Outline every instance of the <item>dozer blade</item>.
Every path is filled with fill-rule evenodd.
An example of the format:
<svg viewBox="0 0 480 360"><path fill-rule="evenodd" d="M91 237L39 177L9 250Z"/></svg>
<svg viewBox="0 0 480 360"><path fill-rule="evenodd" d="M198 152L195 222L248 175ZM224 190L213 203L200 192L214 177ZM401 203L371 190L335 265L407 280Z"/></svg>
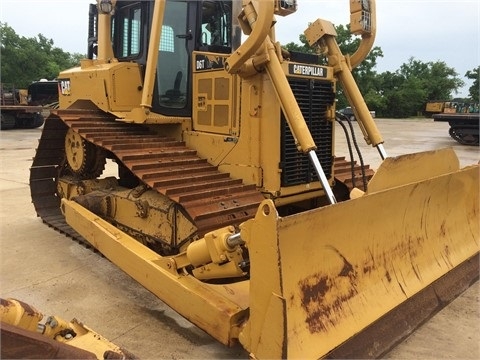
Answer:
<svg viewBox="0 0 480 360"><path fill-rule="evenodd" d="M242 228L242 236L247 242L251 261L250 296L250 319L240 336L241 343L257 358L312 358L331 357L352 358L379 357L461 292L478 279L479 225L479 166L473 166L458 170L458 160L451 149L387 159L378 170L364 196L341 203L282 218L278 216L272 202L267 200L262 203L255 218L245 223Z"/></svg>

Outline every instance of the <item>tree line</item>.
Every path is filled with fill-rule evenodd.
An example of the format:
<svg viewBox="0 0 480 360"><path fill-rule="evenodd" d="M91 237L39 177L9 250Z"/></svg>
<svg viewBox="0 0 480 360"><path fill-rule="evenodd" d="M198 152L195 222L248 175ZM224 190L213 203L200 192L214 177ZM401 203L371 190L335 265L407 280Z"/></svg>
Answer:
<svg viewBox="0 0 480 360"><path fill-rule="evenodd" d="M7 83L13 85L17 88L26 88L34 81L42 79L54 80L61 71L79 65L80 59L85 58L85 55L77 53L72 54L54 46L53 40L47 38L39 33L37 37L27 38L19 35L6 23L0 22L0 35L1 79L2 83Z"/></svg>
<svg viewBox="0 0 480 360"><path fill-rule="evenodd" d="M480 65L464 74L465 78L473 80L473 84L469 89L469 99L455 99L453 95L465 84L457 72L443 61L429 62L423 62L412 57L397 70L393 72L389 71L378 74L375 70L378 57L383 57L383 53L380 47L376 46L371 51L364 61L356 68L352 72L369 108L376 111L376 115L383 117L403 118L417 115L424 112L427 101L444 100L456 100L460 102L469 102L478 104L480 102L479 91L480 86L479 81ZM350 33L349 26L336 26L338 44L343 54L353 54L358 47L360 39ZM317 50L308 45L306 38L303 34L299 36L300 44L292 42L285 45L286 50L315 54ZM337 89L338 102L336 106L340 109L349 105L343 93L342 89ZM326 64L326 58L320 58L320 64Z"/></svg>
<svg viewBox="0 0 480 360"><path fill-rule="evenodd" d="M430 62L422 62L412 57L397 70L393 72L388 71L378 74L375 69L378 57L383 57L383 53L380 47L374 47L366 58L358 67L353 70L353 74L369 108L376 111L377 116L385 117L402 118L417 115L423 111L427 102L437 100L454 100L453 96L465 83L455 70L442 61ZM51 80L57 77L60 71L79 65L80 61L86 55L77 53L72 54L54 46L54 42L40 34L36 37L30 38L19 36L8 24L0 22L1 66L1 82L13 84L18 88L26 88L32 82L43 78ZM360 39L351 35L348 26L338 25L336 29L337 33L337 41L343 54L350 54L354 53L359 44ZM473 84L469 90L469 99L462 99L463 102L479 103L479 78L480 66L468 71L464 76L468 79L473 79ZM309 53L315 53L315 49L309 46L304 35L299 35L300 44L292 42L283 46L288 50ZM336 106L340 109L349 106L340 86L337 94L338 102ZM322 58L319 63L326 62Z"/></svg>

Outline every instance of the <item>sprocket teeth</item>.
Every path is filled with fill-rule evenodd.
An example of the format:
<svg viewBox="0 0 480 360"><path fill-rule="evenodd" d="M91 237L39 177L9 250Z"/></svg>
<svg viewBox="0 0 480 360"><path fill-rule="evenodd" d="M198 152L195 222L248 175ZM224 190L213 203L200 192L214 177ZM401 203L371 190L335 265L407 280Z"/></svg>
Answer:
<svg viewBox="0 0 480 360"><path fill-rule="evenodd" d="M65 139L65 150L68 169L77 177L84 179L90 179L95 178L101 175L105 167L106 160L103 151L85 139L79 134L70 128L67 132Z"/></svg>

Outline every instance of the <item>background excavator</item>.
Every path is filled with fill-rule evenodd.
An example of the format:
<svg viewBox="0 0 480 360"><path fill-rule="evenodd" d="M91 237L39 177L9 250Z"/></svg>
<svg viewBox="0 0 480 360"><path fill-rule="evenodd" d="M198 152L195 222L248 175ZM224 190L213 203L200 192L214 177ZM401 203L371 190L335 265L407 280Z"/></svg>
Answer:
<svg viewBox="0 0 480 360"><path fill-rule="evenodd" d="M321 18L309 25L305 32L309 44L318 48L319 56L286 52L275 39L275 16L289 16L297 10L296 0L234 1L161 0L143 1L100 0L90 8L89 55L79 67L63 71L59 76L59 106L46 121L30 173L31 196L38 215L49 225L91 245L188 320L228 346L238 342L255 358L379 357L478 278L479 224L479 165L460 168L456 155L449 149L389 158L378 131L350 71L369 53L375 38L375 0L350 1L351 31L363 39L353 55L342 55L335 38L335 27ZM336 86L342 86L367 143L376 147L383 161L376 173L336 156L334 143ZM118 168L118 175L101 177L107 160Z"/></svg>

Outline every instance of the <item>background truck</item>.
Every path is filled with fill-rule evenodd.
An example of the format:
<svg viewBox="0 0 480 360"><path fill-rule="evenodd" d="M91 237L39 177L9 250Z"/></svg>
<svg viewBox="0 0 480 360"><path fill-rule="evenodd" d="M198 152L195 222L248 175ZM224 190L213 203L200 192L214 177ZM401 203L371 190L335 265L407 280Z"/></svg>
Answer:
<svg viewBox="0 0 480 360"><path fill-rule="evenodd" d="M479 165L461 168L451 148L389 158L384 143L350 71L364 59L373 46L376 28L375 1L350 1L351 31L362 38L357 52L347 56L340 52L333 23L319 18L305 29L306 40L327 58L285 51L275 39L276 17L293 15L298 7L296 0L232 1L125 1L103 0L90 9L89 58L59 74L59 107L46 120L30 173L30 190L37 214L49 225L92 246L183 316L225 345L241 344L254 358L374 357L382 355L478 278L479 228ZM343 87L367 143L375 147L383 161L373 177L363 165L356 169L352 158L350 171L341 180L335 148L336 86ZM101 177L107 159L117 167L115 176Z"/></svg>
<svg viewBox="0 0 480 360"><path fill-rule="evenodd" d="M36 128L42 126L44 122L44 117L43 113L44 109L54 107L58 102L58 85L57 81L39 81L33 83L26 89L17 89L13 84L1 84L0 93L0 105L1 121L0 130L6 130L16 128L24 129L29 128Z"/></svg>

